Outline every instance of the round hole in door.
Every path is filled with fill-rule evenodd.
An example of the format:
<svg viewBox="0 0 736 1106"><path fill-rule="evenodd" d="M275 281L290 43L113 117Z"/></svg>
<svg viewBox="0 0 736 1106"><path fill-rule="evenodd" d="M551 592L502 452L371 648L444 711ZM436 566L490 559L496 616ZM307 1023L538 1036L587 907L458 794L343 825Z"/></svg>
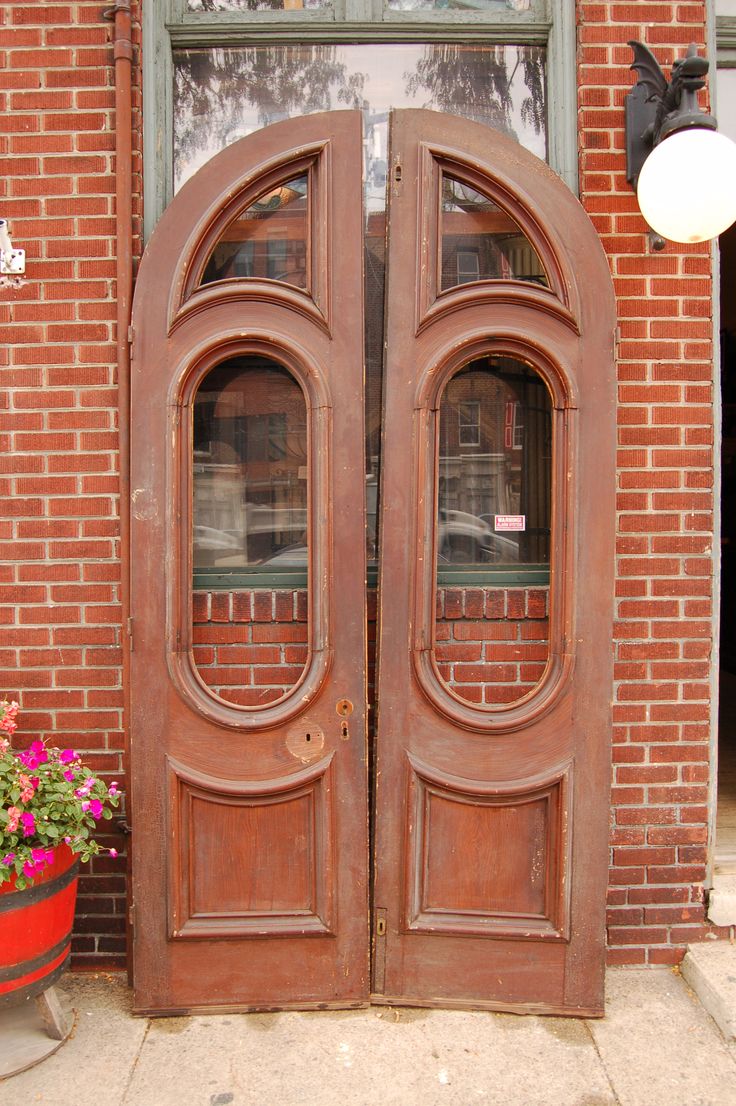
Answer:
<svg viewBox="0 0 736 1106"><path fill-rule="evenodd" d="M209 372L198 387L194 400L192 473L193 653L199 676L220 699L244 707L260 707L283 698L301 677L307 659L308 625L307 585L309 550L307 409L303 390L288 370L268 357L250 355L230 358Z"/></svg>
<svg viewBox="0 0 736 1106"><path fill-rule="evenodd" d="M449 378L441 397L438 425L437 512L436 530L437 576L434 656L442 679L455 694L473 704L490 706L517 702L539 683L549 658L549 570L551 541L552 403L547 385L535 369L515 357L493 355L474 359Z"/></svg>

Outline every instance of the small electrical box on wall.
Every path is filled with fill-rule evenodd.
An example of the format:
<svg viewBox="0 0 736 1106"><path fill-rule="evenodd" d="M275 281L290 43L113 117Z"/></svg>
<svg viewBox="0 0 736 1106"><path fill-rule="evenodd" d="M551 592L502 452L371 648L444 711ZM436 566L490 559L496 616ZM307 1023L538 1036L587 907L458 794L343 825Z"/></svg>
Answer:
<svg viewBox="0 0 736 1106"><path fill-rule="evenodd" d="M24 282L20 279L25 272L25 250L13 248L6 220L0 218L0 286L18 286Z"/></svg>

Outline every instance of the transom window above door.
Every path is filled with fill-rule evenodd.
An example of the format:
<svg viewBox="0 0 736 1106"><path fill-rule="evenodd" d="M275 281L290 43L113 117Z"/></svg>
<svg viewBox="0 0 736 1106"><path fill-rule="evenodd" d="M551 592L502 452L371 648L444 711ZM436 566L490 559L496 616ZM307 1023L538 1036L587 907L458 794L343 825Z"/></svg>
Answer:
<svg viewBox="0 0 736 1106"><path fill-rule="evenodd" d="M176 192L198 168L231 142L281 119L343 108L359 108L364 114L365 193L367 211L384 211L387 168L387 120L390 109L408 107L427 108L470 118L506 133L543 160L547 157L546 114L547 50L542 46L454 43L391 43L377 47L371 44L278 44L273 43L218 49L190 48L174 50L173 127L173 183Z"/></svg>
<svg viewBox="0 0 736 1106"><path fill-rule="evenodd" d="M381 115L391 108L428 108L473 119L509 134L538 156L545 158L574 191L577 187L577 157L574 0L163 0L143 6L144 62L144 233L147 238L176 190L209 157L238 138L278 120L320 111L358 107L365 111L367 127L378 135L365 148L373 189L381 187Z"/></svg>

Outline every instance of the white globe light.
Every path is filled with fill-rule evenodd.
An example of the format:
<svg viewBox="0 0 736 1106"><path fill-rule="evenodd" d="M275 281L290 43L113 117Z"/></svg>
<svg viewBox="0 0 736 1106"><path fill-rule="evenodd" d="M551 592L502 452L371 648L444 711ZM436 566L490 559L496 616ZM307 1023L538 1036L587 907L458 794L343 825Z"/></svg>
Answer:
<svg viewBox="0 0 736 1106"><path fill-rule="evenodd" d="M703 128L690 128L676 132L662 141L647 158L640 173L637 186L637 197L642 214L651 228L663 237L676 242L693 243L715 238L736 221L736 143L716 131Z"/></svg>

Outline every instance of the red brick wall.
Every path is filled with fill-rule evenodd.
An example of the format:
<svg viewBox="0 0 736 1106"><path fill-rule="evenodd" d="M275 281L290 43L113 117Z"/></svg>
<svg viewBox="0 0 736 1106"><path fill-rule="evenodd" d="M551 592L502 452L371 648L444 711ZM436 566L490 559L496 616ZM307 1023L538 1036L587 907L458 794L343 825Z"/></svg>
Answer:
<svg viewBox="0 0 736 1106"><path fill-rule="evenodd" d="M515 701L535 686L543 672L548 654L548 588L469 588L449 587L437 589L437 658L441 675L468 702L503 703ZM194 598L194 658L199 673L206 685L227 701L243 705L259 705L277 699L292 687L303 671L307 653L307 598L305 590L245 590L235 591L196 592ZM371 642L374 638L375 612L371 606ZM368 678L372 688L375 676L372 663Z"/></svg>
<svg viewBox="0 0 736 1106"><path fill-rule="evenodd" d="M650 250L635 196L625 180L623 97L632 83L630 38L645 42L667 70L691 40L704 45L704 4L611 2L579 2L579 94L581 194L609 257L620 313L617 621L615 631L614 746L609 932L610 960L615 963L671 963L681 957L684 943L704 937L703 885L707 849L710 712L708 676L712 645L713 456L711 270L708 244L683 247L669 242L661 254Z"/></svg>
<svg viewBox="0 0 736 1106"><path fill-rule="evenodd" d="M305 590L297 591L244 590L240 591L199 592L195 594L193 614L194 657L198 672L207 685L225 700L241 705L255 706L274 701L290 690L300 677L307 659L307 595Z"/></svg>
<svg viewBox="0 0 736 1106"><path fill-rule="evenodd" d="M441 675L465 701L480 703L510 703L520 698L535 686L543 673L548 655L548 588L470 588L448 587L437 589L437 641L435 653Z"/></svg>
<svg viewBox="0 0 736 1106"><path fill-rule="evenodd" d="M19 737L28 741L39 735L80 750L90 766L111 779L123 779L123 744L116 384L115 372L114 93L111 24L102 20L100 2L36 3L0 4L0 214L10 222L15 245L26 249L28 280L22 289L0 291L0 454L2 507L0 511L0 692L19 698L22 709ZM125 949L125 839L117 832L107 840L121 851L120 859L96 858L81 879L74 951L79 962L121 964Z"/></svg>
<svg viewBox="0 0 736 1106"><path fill-rule="evenodd" d="M77 746L98 770L117 778L123 766L114 324L113 87L111 32L100 3L0 2L0 159L1 215L10 220L16 245L27 249L29 278L24 289L0 292L0 480L3 509L0 513L0 689L21 699L23 740L42 734ZM704 245L650 253L633 194L624 180L622 101L633 80L627 38L641 38L668 64L692 40L703 43L704 3L581 2L579 6L579 63L582 197L608 253L620 305L619 523L612 838L609 934L612 962L671 962L679 957L684 942L704 935L702 899L707 831L710 717L707 681L711 648L712 496L712 346L709 249ZM75 950L79 963L123 963L126 861L97 860L82 881ZM455 645L474 621L466 606L462 620L452 617ZM259 627L254 595L250 633ZM251 638L233 645L267 645Z"/></svg>

